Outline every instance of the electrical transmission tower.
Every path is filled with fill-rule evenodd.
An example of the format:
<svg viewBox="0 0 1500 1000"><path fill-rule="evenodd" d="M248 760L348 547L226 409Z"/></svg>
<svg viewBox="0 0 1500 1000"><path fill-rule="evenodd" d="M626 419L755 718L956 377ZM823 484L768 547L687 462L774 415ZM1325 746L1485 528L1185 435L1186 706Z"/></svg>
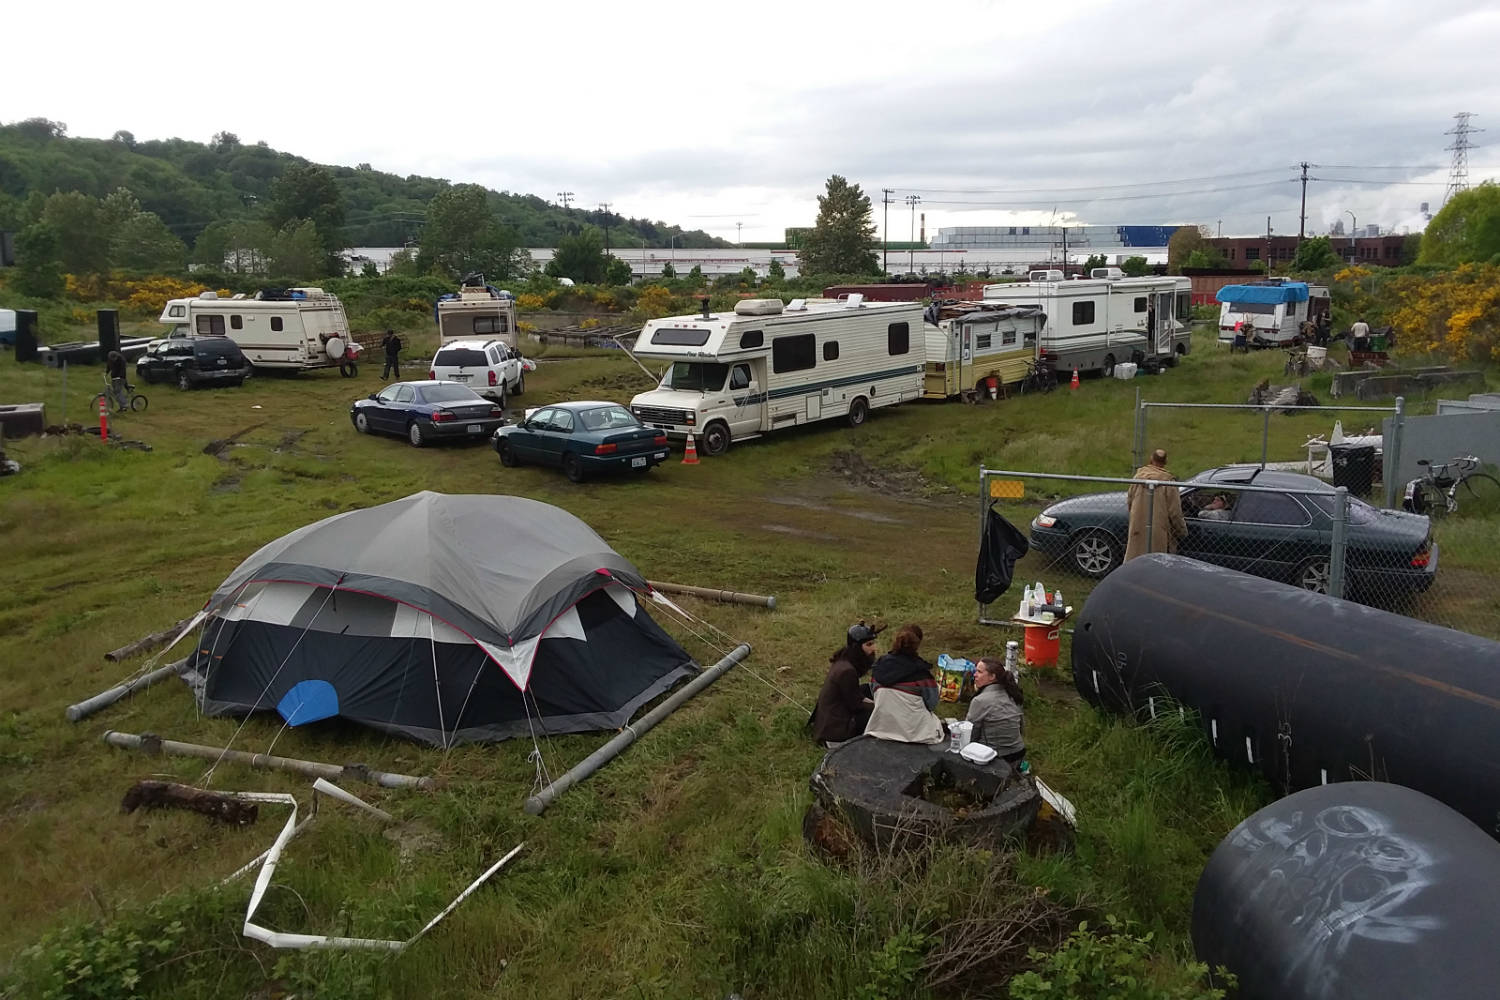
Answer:
<svg viewBox="0 0 1500 1000"><path fill-rule="evenodd" d="M574 197L574 192L570 191L557 192L557 196L562 203L565 210L569 208L570 204Z"/></svg>
<svg viewBox="0 0 1500 1000"><path fill-rule="evenodd" d="M1455 126L1443 134L1454 136L1454 142L1444 149L1454 152L1449 182L1444 197L1444 202L1459 192L1468 190L1468 152L1475 147L1468 137L1484 130L1475 128L1468 122L1475 114L1466 112L1453 115L1456 122Z"/></svg>

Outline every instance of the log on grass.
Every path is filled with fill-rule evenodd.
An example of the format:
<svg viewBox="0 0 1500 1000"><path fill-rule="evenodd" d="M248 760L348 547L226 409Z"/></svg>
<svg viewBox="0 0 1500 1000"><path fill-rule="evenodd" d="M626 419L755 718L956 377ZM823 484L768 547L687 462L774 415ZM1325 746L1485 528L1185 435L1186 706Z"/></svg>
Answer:
<svg viewBox="0 0 1500 1000"><path fill-rule="evenodd" d="M258 804L240 799L233 795L201 789L177 783L155 780L141 780L126 792L121 804L122 813L131 813L140 808L175 808L193 811L232 825L243 826L254 823L258 817Z"/></svg>
<svg viewBox="0 0 1500 1000"><path fill-rule="evenodd" d="M183 619L166 629L149 634L124 646L106 653L104 657L107 661L116 662L124 660L143 652L157 648L171 641L188 624L188 619Z"/></svg>

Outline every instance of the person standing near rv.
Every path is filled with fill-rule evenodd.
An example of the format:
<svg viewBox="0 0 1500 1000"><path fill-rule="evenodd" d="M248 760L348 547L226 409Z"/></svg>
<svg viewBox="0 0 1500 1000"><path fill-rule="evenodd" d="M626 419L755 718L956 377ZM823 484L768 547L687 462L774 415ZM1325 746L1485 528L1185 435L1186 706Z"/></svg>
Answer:
<svg viewBox="0 0 1500 1000"><path fill-rule="evenodd" d="M1149 552L1176 552L1178 543L1187 533L1179 492L1176 486L1163 486L1153 489L1154 499L1147 498L1148 486L1136 485L1129 488L1127 495L1129 526L1125 562ZM1152 455L1149 463L1136 471L1133 478L1139 480L1169 482L1175 479L1166 467L1167 455L1165 450L1157 449Z"/></svg>
<svg viewBox="0 0 1500 1000"><path fill-rule="evenodd" d="M1351 351L1365 352L1369 350L1370 328L1362 316L1350 327Z"/></svg>
<svg viewBox="0 0 1500 1000"><path fill-rule="evenodd" d="M384 350L385 364L382 374L383 379L389 378L393 373L398 381L400 377L399 366L399 354L403 346L401 340L392 330L388 329L382 341L382 346Z"/></svg>
<svg viewBox="0 0 1500 1000"><path fill-rule="evenodd" d="M126 383L127 372L125 359L119 351L110 351L107 357L106 374L110 381L110 389L115 398L118 408L123 411L128 409L130 401Z"/></svg>

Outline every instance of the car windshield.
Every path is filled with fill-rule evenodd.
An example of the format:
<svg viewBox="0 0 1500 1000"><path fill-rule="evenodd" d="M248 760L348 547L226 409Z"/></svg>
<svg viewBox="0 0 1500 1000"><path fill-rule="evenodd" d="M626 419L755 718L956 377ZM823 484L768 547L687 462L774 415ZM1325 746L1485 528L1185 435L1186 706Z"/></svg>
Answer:
<svg viewBox="0 0 1500 1000"><path fill-rule="evenodd" d="M439 352L434 359L434 367L483 367L488 365L488 359L482 350L463 348L449 348Z"/></svg>
<svg viewBox="0 0 1500 1000"><path fill-rule="evenodd" d="M691 391L717 391L723 389L729 366L721 363L691 362L678 362L673 364L661 383L661 388Z"/></svg>
<svg viewBox="0 0 1500 1000"><path fill-rule="evenodd" d="M613 405L584 411L579 415L584 428L592 431L609 430L641 426L634 416L622 406Z"/></svg>
<svg viewBox="0 0 1500 1000"><path fill-rule="evenodd" d="M456 384L439 384L423 387L422 396L428 403L453 402L477 402L481 400L472 390L464 386Z"/></svg>

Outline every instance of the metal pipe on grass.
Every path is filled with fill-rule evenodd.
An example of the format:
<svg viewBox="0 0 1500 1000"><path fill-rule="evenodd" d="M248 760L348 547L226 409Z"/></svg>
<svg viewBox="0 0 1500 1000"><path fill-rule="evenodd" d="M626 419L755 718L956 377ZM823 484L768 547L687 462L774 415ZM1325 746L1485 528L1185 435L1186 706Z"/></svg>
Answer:
<svg viewBox="0 0 1500 1000"><path fill-rule="evenodd" d="M713 683L734 666L748 657L751 651L749 644L741 643L716 664L694 679L636 722L625 726L618 734L588 757L537 793L526 800L524 808L528 814L539 815L559 796L573 786L585 780L622 753L641 735L660 723L679 707Z"/></svg>
<svg viewBox="0 0 1500 1000"><path fill-rule="evenodd" d="M428 790L437 787L437 780L430 776L413 776L373 770L359 764L341 765L261 754L196 744L161 739L150 734L136 734L108 731L103 736L103 740L113 746L128 749L142 749L171 756L191 757L215 761L224 760L257 768L287 771L332 780L355 778L389 788L413 788Z"/></svg>
<svg viewBox="0 0 1500 1000"><path fill-rule="evenodd" d="M727 603L739 603L765 607L771 609L776 609L776 600L774 596L760 595L649 580L646 581L653 589L666 593L686 594Z"/></svg>
<svg viewBox="0 0 1500 1000"><path fill-rule="evenodd" d="M143 690L159 681L178 674L186 667L189 659L185 658L156 669L133 680L113 687L81 702L68 706L65 713L68 720L75 723L120 700L138 690Z"/></svg>

